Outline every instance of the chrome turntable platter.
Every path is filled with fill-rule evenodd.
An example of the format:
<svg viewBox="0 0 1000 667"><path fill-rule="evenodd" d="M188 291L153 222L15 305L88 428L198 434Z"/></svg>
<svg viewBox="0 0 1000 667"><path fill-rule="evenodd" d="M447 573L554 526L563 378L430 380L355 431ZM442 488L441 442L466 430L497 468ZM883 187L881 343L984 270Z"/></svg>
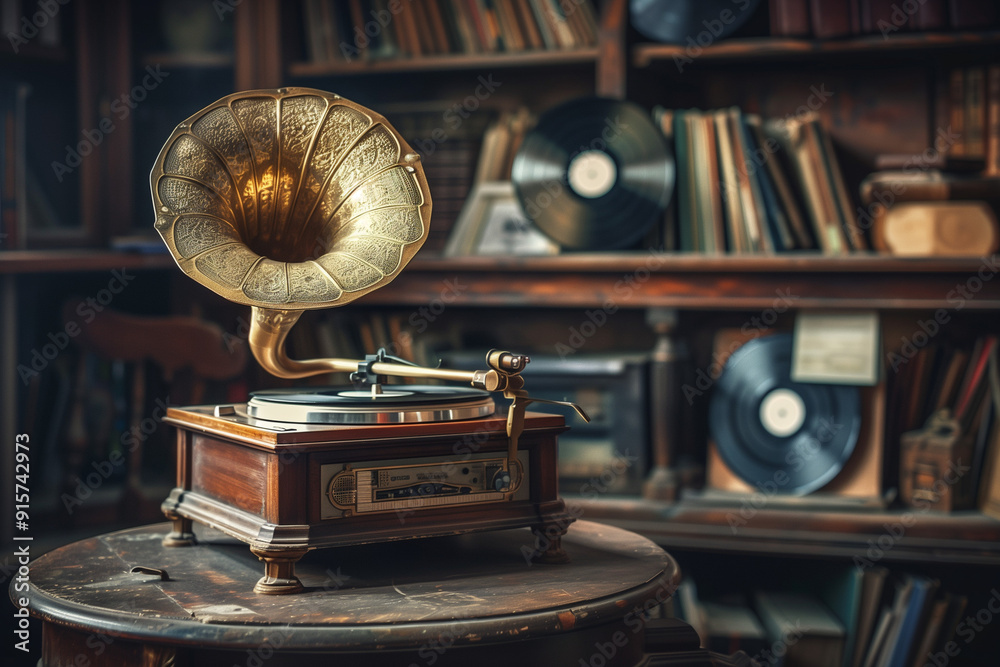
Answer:
<svg viewBox="0 0 1000 667"><path fill-rule="evenodd" d="M494 414L495 404L489 392L468 388L425 385L382 385L380 393L346 387L335 387L311 389L282 389L253 392L247 406L247 415L266 421L317 424L361 424L439 422L479 418Z"/></svg>

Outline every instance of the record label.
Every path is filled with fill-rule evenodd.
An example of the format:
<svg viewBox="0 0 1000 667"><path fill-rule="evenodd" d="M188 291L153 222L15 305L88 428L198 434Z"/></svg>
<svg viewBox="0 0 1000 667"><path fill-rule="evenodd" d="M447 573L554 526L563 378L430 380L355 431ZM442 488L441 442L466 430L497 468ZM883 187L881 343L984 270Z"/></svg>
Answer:
<svg viewBox="0 0 1000 667"><path fill-rule="evenodd" d="M709 429L720 456L733 473L749 485L773 487L781 494L804 495L820 489L841 471L855 448L861 428L860 396L856 386L801 383L791 380L792 335L778 334L753 340L744 345L729 358L717 383L709 407Z"/></svg>
<svg viewBox="0 0 1000 667"><path fill-rule="evenodd" d="M614 185L617 177L617 168L612 158L602 151L590 150L581 153L571 160L568 170L568 182L575 192L583 197L594 198L602 196L608 193Z"/></svg>
<svg viewBox="0 0 1000 667"><path fill-rule="evenodd" d="M771 434L780 437L786 437L795 433L800 429L805 420L805 405L800 395L789 389L775 389L768 394L761 403L760 418L763 425Z"/></svg>

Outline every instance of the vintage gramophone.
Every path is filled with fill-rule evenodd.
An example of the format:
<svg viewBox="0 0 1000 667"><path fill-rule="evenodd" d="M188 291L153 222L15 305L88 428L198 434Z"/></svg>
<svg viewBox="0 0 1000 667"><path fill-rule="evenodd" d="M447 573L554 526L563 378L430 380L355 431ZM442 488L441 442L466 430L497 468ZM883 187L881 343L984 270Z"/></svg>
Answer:
<svg viewBox="0 0 1000 667"><path fill-rule="evenodd" d="M293 566L307 551L318 548L528 526L540 537L533 546L538 561L565 561L559 538L573 519L557 494L556 437L565 427L561 416L524 412L531 399L520 376L528 357L491 350L484 370L470 372L412 366L378 352L363 360L333 359L292 360L285 354L285 338L304 310L344 305L390 282L416 253L428 235L432 202L419 157L382 116L331 93L302 88L242 92L221 99L179 125L164 146L150 175L157 229L182 271L221 296L253 308L248 342L257 361L274 376L292 378L348 371L355 386L310 390L256 391L246 404L169 408L166 421L178 427L177 485L162 506L174 529L163 542L176 547L193 544L192 520L206 524L246 542L266 567L254 591L266 594L292 593L302 588ZM446 380L468 386L386 384L386 376ZM506 418L494 416L493 391L513 400Z"/></svg>

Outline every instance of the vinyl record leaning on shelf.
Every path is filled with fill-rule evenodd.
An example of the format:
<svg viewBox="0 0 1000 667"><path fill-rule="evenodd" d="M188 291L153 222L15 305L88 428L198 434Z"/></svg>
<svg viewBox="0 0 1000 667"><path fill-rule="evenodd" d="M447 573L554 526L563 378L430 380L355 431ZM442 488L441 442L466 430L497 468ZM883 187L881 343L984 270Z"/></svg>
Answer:
<svg viewBox="0 0 1000 667"><path fill-rule="evenodd" d="M544 114L534 129L527 134L513 162L512 180L525 213L539 229L563 247L576 250L599 250L627 248L638 242L656 221L660 220L672 194L675 172L674 162L661 134L645 111L632 103L602 98L583 98L560 105Z"/></svg>
<svg viewBox="0 0 1000 667"><path fill-rule="evenodd" d="M761 0L630 0L630 13L632 26L643 35L658 42L688 45L689 41L699 47L706 46L733 33L751 17Z"/></svg>
<svg viewBox="0 0 1000 667"><path fill-rule="evenodd" d="M836 476L847 462L858 440L861 426L860 398L856 386L802 383L791 381L792 336L786 333L751 340L731 355L716 384L709 408L709 428L720 455L733 472L749 485L759 488L776 488L777 493L789 495L806 495L819 489Z"/></svg>

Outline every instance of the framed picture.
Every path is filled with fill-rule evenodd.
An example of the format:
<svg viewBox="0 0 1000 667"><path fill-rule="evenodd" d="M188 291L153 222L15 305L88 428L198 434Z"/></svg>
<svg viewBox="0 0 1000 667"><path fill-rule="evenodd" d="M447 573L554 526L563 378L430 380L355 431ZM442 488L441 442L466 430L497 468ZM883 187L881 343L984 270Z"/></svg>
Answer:
<svg viewBox="0 0 1000 667"><path fill-rule="evenodd" d="M512 182L489 181L474 186L456 222L444 251L446 257L475 255L506 256L554 255L559 253L559 246L537 229L524 213L515 193Z"/></svg>

